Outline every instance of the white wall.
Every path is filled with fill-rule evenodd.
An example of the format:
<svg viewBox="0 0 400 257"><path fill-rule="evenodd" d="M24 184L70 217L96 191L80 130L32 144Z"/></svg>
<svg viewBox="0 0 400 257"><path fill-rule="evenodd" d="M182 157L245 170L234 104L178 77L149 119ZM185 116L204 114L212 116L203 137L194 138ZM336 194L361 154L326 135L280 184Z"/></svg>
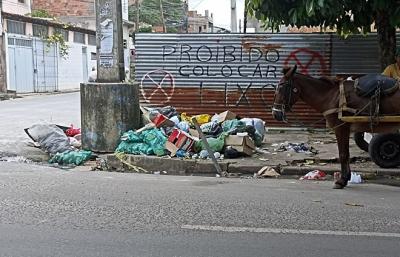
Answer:
<svg viewBox="0 0 400 257"><path fill-rule="evenodd" d="M31 13L31 7L30 0L25 0L24 2L26 3L21 3L17 0L8 0L2 2L3 6L3 11L9 13L21 15L25 15L26 14Z"/></svg>
<svg viewBox="0 0 400 257"><path fill-rule="evenodd" d="M58 90L62 91L74 89L79 89L81 83L87 81L88 78L84 78L82 55L82 47L85 46L87 47L87 52L86 57L88 61L87 73L90 74L91 68L96 65L96 61L91 61L91 52L96 52L96 46L77 44L79 43L71 43L70 41L69 45L70 45L68 57L65 59L59 56L58 65L58 75L59 73L58 82Z"/></svg>

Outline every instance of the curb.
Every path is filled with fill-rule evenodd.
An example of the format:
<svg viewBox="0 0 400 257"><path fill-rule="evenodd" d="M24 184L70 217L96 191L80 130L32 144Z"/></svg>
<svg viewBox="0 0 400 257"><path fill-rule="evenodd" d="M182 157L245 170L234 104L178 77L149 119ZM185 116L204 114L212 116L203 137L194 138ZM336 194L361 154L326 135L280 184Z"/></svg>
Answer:
<svg viewBox="0 0 400 257"><path fill-rule="evenodd" d="M126 163L122 163L114 154L108 154L106 157L108 165L110 171L123 172L135 172L135 169L129 166L134 166L142 168L149 173L158 172L163 172L169 175L200 175L211 176L216 174L215 168L210 160L197 160L150 156L132 155L126 155ZM246 160L244 164L234 159L229 160L225 160L218 162L223 172L247 175L252 175L267 165L254 164L252 165ZM313 170L321 170L330 175L332 175L336 172L340 171L340 167L324 166L305 166L301 167L293 166L270 166L280 171L281 175L286 176L302 176ZM388 176L400 176L400 169L365 168L358 168L353 170L364 175L367 177Z"/></svg>
<svg viewBox="0 0 400 257"><path fill-rule="evenodd" d="M321 170L325 172L326 174L333 175L335 171L336 172L340 172L340 168L336 167L322 166L308 166L304 167L286 166L288 167L283 167L281 170L281 174L284 175L304 175L308 172L314 170ZM374 174L376 176L400 176L400 169L393 169L373 168L358 168L352 170L355 171L355 172L368 175Z"/></svg>

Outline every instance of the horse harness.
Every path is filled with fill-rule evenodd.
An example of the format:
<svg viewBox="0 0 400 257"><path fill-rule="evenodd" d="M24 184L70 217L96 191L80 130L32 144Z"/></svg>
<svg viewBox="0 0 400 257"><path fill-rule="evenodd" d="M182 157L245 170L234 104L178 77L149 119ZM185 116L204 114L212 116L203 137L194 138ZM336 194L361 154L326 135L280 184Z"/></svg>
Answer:
<svg viewBox="0 0 400 257"><path fill-rule="evenodd" d="M369 115L371 118L371 125L375 124L379 122L380 106L380 101L383 96L387 96L392 94L396 92L400 87L400 81L380 75L371 74L362 77L354 81L354 89L357 95L361 97L369 97L370 101L362 108L360 110L349 107L347 105L346 95L344 81L341 82L339 88L339 104L338 108L334 108L323 112L323 116L325 117L334 113L338 113L340 120L343 116L343 112L347 112L351 113L356 116L364 111L369 107Z"/></svg>
<svg viewBox="0 0 400 257"><path fill-rule="evenodd" d="M281 104L276 104L275 102L277 93L274 94L274 98L272 110L275 111L285 111L286 109L286 107L288 107L288 111L291 111L291 108L290 103L292 99L292 93L295 92L296 94L297 90L294 86L292 77L289 77L291 78L285 81L286 82L279 83L276 89L277 90L279 90L280 87L284 89L283 96L284 102Z"/></svg>

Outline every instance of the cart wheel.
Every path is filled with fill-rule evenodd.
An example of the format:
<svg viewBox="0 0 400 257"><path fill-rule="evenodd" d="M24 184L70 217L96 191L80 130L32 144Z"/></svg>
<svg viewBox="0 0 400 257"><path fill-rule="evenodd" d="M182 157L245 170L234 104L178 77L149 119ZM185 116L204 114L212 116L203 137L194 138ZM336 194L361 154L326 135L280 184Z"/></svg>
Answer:
<svg viewBox="0 0 400 257"><path fill-rule="evenodd" d="M379 166L383 168L391 168L396 167L400 165L400 133L389 133L387 134L379 134L374 136L371 141L369 145L369 153L372 160Z"/></svg>
<svg viewBox="0 0 400 257"><path fill-rule="evenodd" d="M369 144L364 138L364 132L355 132L353 137L356 144L360 149L365 151L366 152L370 151L369 150Z"/></svg>

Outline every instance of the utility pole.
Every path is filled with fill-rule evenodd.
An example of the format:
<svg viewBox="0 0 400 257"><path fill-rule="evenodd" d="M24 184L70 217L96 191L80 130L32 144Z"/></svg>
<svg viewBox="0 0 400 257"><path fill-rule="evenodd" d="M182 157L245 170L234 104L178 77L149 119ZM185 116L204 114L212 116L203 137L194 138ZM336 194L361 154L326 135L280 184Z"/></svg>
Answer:
<svg viewBox="0 0 400 257"><path fill-rule="evenodd" d="M247 21L248 17L247 10L248 0L245 0L244 7L244 12L243 27L243 33L246 34L247 30Z"/></svg>
<svg viewBox="0 0 400 257"><path fill-rule="evenodd" d="M136 83L133 85L125 81L124 53L122 21L122 4L121 0L95 0L96 6L96 34L97 56L97 77L96 82L82 83L80 88L81 96L81 117L82 139L82 148L96 152L114 152L120 140L120 136L126 131L140 128L139 87Z"/></svg>
<svg viewBox="0 0 400 257"><path fill-rule="evenodd" d="M139 19L140 15L140 5L139 0L136 0L136 14L135 27L135 31L138 32L139 32L139 21L140 17Z"/></svg>
<svg viewBox="0 0 400 257"><path fill-rule="evenodd" d="M122 20L122 4L120 0L96 0L96 14L97 50L97 82L115 82L117 83L125 80L123 39Z"/></svg>
<svg viewBox="0 0 400 257"><path fill-rule="evenodd" d="M232 33L236 33L237 31L237 19L236 4L236 0L231 0L231 31Z"/></svg>
<svg viewBox="0 0 400 257"><path fill-rule="evenodd" d="M167 31L165 22L164 15L162 0L159 0L160 8L161 17L163 28L163 32L166 33Z"/></svg>

